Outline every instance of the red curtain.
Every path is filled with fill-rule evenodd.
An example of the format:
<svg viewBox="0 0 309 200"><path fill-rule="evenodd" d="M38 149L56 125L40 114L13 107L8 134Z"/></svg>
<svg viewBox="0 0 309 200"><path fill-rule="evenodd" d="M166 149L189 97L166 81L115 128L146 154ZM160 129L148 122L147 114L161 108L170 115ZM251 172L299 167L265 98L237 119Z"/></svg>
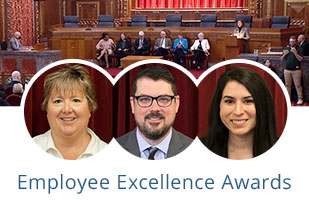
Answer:
<svg viewBox="0 0 309 200"><path fill-rule="evenodd" d="M95 69L87 67L94 81L97 100L98 104L98 108L92 116L89 123L89 127L104 141L109 142L114 137L116 138L135 128L136 126L133 114L131 112L130 104L129 100L131 95L131 90L134 79L137 73L142 69L148 66L154 65L148 65L140 66L131 70L121 77L114 87L111 84L107 78ZM192 138L205 136L208 126L208 116L211 100L218 80L221 74L228 68L236 65L229 65L219 68L208 75L200 84L197 89L191 80L183 73L175 68L160 64L155 65L167 67L175 78L177 89L180 96L180 107L173 127L177 130ZM34 136L43 133L49 129L48 123L46 118L46 114L40 107L43 100L43 84L45 76L56 69L50 69L38 78L32 86L26 98L24 113L27 127L31 136ZM267 73L261 69L247 64L237 64L237 66L248 67L260 73L267 83L275 101L275 108L277 123L278 136L280 136L285 126L287 115L287 108L283 92L277 82Z"/></svg>
<svg viewBox="0 0 309 200"><path fill-rule="evenodd" d="M33 11L34 9L33 4L33 0L9 0L7 1L8 9L8 29L10 33L11 38L16 31L20 32L22 36L21 43L26 46L30 46L34 44L34 34L33 30L34 24L33 18L34 20Z"/></svg>
<svg viewBox="0 0 309 200"><path fill-rule="evenodd" d="M233 8L244 7L245 5L245 0L138 0L138 8Z"/></svg>
<svg viewBox="0 0 309 200"><path fill-rule="evenodd" d="M136 68L125 74L117 83L114 87L112 85L106 77L96 70L90 67L87 67L94 82L98 106L98 109L95 111L90 119L89 126L100 138L106 142L110 142L113 137L117 138L136 127L134 117L131 111L129 99L131 95L131 88L135 77L138 72L147 65ZM180 98L180 107L173 127L177 130L192 138L195 138L197 131L197 88L189 78L179 70L172 67L167 67L171 72L175 78L178 91ZM55 68L49 70L39 77L32 86L28 94L26 99L24 112L26 125L30 134L32 137L45 132L49 129L49 126L46 117L46 112L42 111L40 107L43 100L43 85L46 75L56 70Z"/></svg>
<svg viewBox="0 0 309 200"><path fill-rule="evenodd" d="M226 69L233 67L245 67L250 68L258 72L264 79L267 84L274 99L275 105L275 110L277 126L277 133L278 137L280 137L284 129L287 117L287 107L284 94L279 85L273 77L263 70L257 67L247 64L232 64L220 68L208 74L206 78L201 82L198 88L198 94L199 92L198 101L198 137L205 136L208 128L208 115L210 107L211 100L215 90L217 82L222 73L224 73Z"/></svg>
<svg viewBox="0 0 309 200"><path fill-rule="evenodd" d="M86 66L91 76L94 83L96 96L98 107L96 111L92 115L89 122L89 126L100 138L106 142L110 142L113 137L113 133L112 124L114 115L113 108L113 86L105 76L100 72L93 68ZM32 137L45 132L50 129L46 117L46 112L41 110L41 105L43 101L43 86L44 80L46 76L60 67L62 67L65 65L61 65L47 71L38 78L32 86L29 91L25 102L25 106L24 113L26 125L30 134Z"/></svg>
<svg viewBox="0 0 309 200"><path fill-rule="evenodd" d="M197 89L193 82L183 73L177 69L165 65L157 64L155 66L164 66L171 72L175 79L178 93L180 96L180 107L176 117L175 122L173 127L177 130L192 138L195 138L197 131L197 105L196 103L198 98L197 95ZM114 87L114 101L115 105L114 112L118 114L117 118L114 124L113 130L116 138L135 128L136 126L133 114L131 112L130 104L129 99L131 95L131 90L134 79L138 72L142 69L148 66L154 66L153 65L146 65L135 68L126 73L116 84Z"/></svg>

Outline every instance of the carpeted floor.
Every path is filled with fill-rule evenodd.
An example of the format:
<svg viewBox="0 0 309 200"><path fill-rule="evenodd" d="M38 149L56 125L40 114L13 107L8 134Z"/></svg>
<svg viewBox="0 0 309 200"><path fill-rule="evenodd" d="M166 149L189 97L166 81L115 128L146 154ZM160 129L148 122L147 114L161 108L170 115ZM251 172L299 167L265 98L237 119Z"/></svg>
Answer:
<svg viewBox="0 0 309 200"><path fill-rule="evenodd" d="M103 68L113 77L115 77L121 70L117 68ZM188 70L195 76L193 77L197 78L206 70L198 70L192 69L194 70Z"/></svg>
<svg viewBox="0 0 309 200"><path fill-rule="evenodd" d="M292 101L291 105L294 106L298 106L296 107L303 106L309 106L309 102L304 102L303 104L299 105L296 104L296 101Z"/></svg>

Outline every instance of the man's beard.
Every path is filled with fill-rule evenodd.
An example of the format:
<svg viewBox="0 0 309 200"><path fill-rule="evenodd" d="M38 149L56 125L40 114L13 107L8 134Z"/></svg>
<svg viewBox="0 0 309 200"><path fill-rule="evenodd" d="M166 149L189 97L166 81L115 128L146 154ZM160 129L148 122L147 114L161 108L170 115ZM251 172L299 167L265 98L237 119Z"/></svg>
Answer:
<svg viewBox="0 0 309 200"><path fill-rule="evenodd" d="M144 122L143 124L139 124L136 120L135 118L135 120L138 128L141 133L142 134L147 138L151 140L157 140L161 138L166 135L172 126L172 125L174 122L174 120L169 124L164 125L162 128L154 131L151 131L146 124L146 120L152 117L158 117L162 120L165 120L165 116L162 115L162 114L155 112L154 112L147 114L144 118ZM153 124L149 126L157 126L160 124L154 125L156 124Z"/></svg>

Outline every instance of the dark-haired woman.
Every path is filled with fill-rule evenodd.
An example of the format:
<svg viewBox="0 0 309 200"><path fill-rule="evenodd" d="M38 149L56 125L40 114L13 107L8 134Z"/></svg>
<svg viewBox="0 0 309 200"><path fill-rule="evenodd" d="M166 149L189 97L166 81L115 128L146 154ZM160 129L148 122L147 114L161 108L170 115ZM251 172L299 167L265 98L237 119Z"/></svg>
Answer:
<svg viewBox="0 0 309 200"><path fill-rule="evenodd" d="M272 66L271 61L270 59L266 59L266 61L265 59L263 64L267 67L270 68L273 72L277 74L277 72L276 68Z"/></svg>
<svg viewBox="0 0 309 200"><path fill-rule="evenodd" d="M249 30L248 28L244 26L244 24L243 20L238 20L236 23L236 27L233 32L233 36L236 36L238 40L239 39L242 39L248 41L250 38ZM248 53L249 51L249 47L247 42L246 42L243 47L244 48L243 51L244 53Z"/></svg>
<svg viewBox="0 0 309 200"><path fill-rule="evenodd" d="M113 49L115 46L115 44L111 38L110 40L108 33L103 33L102 36L101 40L97 43L96 48L98 52L97 60L101 60L101 59L104 55L104 59L106 64L106 68L109 68L108 55L112 55L113 53Z"/></svg>
<svg viewBox="0 0 309 200"><path fill-rule="evenodd" d="M274 101L266 84L262 77L256 72L248 68L235 67L227 70L222 74L218 81L216 89L213 97L209 114L209 126L207 136L201 139L205 146L218 155L227 158L239 160L252 158L261 155L272 147L277 142L276 127L276 121L274 109Z"/></svg>

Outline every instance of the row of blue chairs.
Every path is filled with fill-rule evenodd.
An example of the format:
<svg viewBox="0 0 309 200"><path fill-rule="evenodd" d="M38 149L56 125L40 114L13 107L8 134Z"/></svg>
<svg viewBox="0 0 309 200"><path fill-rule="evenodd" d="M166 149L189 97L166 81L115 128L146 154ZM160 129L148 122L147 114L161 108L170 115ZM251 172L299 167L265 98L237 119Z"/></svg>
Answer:
<svg viewBox="0 0 309 200"><path fill-rule="evenodd" d="M280 29L289 28L290 22L290 16L273 16L272 19L271 28L275 28ZM217 27L217 15L201 15L201 20L200 27ZM182 26L182 16L175 14L173 15L166 15L166 27L178 27ZM147 27L147 15L132 15L131 18L131 27ZM114 27L114 15L99 15L98 20L98 27ZM64 27L79 27L79 20L78 16L64 16L63 23L64 21ZM246 27L250 28L252 25L252 16L248 15L236 15L235 21L243 20Z"/></svg>

